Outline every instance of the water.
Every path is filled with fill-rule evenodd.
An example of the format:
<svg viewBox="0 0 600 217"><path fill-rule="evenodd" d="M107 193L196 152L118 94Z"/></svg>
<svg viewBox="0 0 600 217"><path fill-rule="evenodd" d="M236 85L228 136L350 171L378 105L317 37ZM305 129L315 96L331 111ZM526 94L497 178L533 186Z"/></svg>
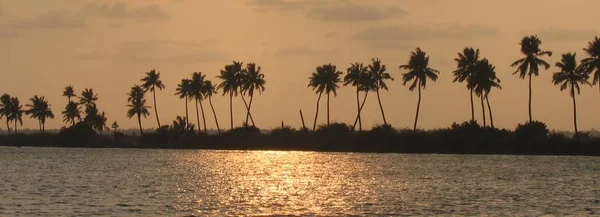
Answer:
<svg viewBox="0 0 600 217"><path fill-rule="evenodd" d="M489 156L371 154L298 152L171 150L93 149L29 148L0 148L0 216L51 216L74 215L154 216L215 215L392 215L546 215L600 215L600 158L591 157Z"/></svg>

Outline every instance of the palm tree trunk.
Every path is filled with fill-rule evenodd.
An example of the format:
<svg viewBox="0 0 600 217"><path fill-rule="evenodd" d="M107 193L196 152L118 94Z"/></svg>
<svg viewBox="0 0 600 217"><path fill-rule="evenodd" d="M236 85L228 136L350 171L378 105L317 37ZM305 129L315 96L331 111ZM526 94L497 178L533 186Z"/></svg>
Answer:
<svg viewBox="0 0 600 217"><path fill-rule="evenodd" d="M38 120L39 130L40 128L40 133L44 134L43 133L41 120Z"/></svg>
<svg viewBox="0 0 600 217"><path fill-rule="evenodd" d="M327 93L327 126L331 125L330 124L330 95L331 94Z"/></svg>
<svg viewBox="0 0 600 217"><path fill-rule="evenodd" d="M218 134L220 134L221 133L217 117L215 110L213 106L211 98L213 97L209 96L209 102L211 109L213 113L214 118L216 123L217 131L218 129Z"/></svg>
<svg viewBox="0 0 600 217"><path fill-rule="evenodd" d="M233 93L234 92L230 91L230 129L233 130L234 122L233 118L232 103Z"/></svg>
<svg viewBox="0 0 600 217"><path fill-rule="evenodd" d="M316 110L315 117L313 125L313 131L317 130L316 129L316 125L319 111L319 104L322 94L322 92L320 92L319 95L316 106Z"/></svg>
<svg viewBox="0 0 600 217"><path fill-rule="evenodd" d="M492 111L489 101L489 96L487 93L485 96L486 100L489 113L490 121L490 125L493 129L494 127L495 129L494 124L493 118Z"/></svg>
<svg viewBox="0 0 600 217"><path fill-rule="evenodd" d="M138 119L138 121L140 132L140 136L143 136L143 131L141 119L141 114L138 113L137 115Z"/></svg>
<svg viewBox="0 0 600 217"><path fill-rule="evenodd" d="M471 121L474 121L475 120L474 109L473 93L473 91L471 88L470 92L470 96L471 110L471 114L472 116Z"/></svg>
<svg viewBox="0 0 600 217"><path fill-rule="evenodd" d="M244 95L242 94L241 93L241 97L244 103L245 107L247 111L247 115L249 115L250 119L251 123L252 121L252 126L255 126L254 121L252 116L249 112L249 106L245 99ZM247 119L245 123L247 125L249 125L247 121Z"/></svg>
<svg viewBox="0 0 600 217"><path fill-rule="evenodd" d="M153 99L155 113L157 121L158 127L159 129L161 126L158 114L157 107L156 97L156 93L155 89L151 92L153 92L153 96L154 100Z"/></svg>
<svg viewBox="0 0 600 217"><path fill-rule="evenodd" d="M45 122L46 121L42 122L42 134L45 134Z"/></svg>
<svg viewBox="0 0 600 217"><path fill-rule="evenodd" d="M17 122L19 121L15 120L14 127L14 131L16 135L18 132Z"/></svg>
<svg viewBox="0 0 600 217"><path fill-rule="evenodd" d="M357 107L357 114L359 126L359 131L362 131L362 123L360 109L360 98L359 94L360 92L358 86L357 87L356 93Z"/></svg>
<svg viewBox="0 0 600 217"><path fill-rule="evenodd" d="M248 121L249 117L251 117L251 108L253 101L253 93L250 93L250 100L248 106L246 120L246 124ZM255 121L251 120L253 124L253 126L255 126L254 122Z"/></svg>
<svg viewBox="0 0 600 217"><path fill-rule="evenodd" d="M576 103L575 94L574 90L572 90L572 94L573 108L573 117L574 123L575 137L579 136L578 135L577 120L577 112Z"/></svg>
<svg viewBox="0 0 600 217"><path fill-rule="evenodd" d="M199 100L200 107L202 115L203 124L204 128L204 132L207 133L207 128L206 123L205 114L203 109L202 100Z"/></svg>
<svg viewBox="0 0 600 217"><path fill-rule="evenodd" d="M379 88L377 88L376 94L377 92L377 97L380 108L382 114L383 122L384 120L384 125L387 125L387 121L385 117L384 111L381 101L379 92Z"/></svg>
<svg viewBox="0 0 600 217"><path fill-rule="evenodd" d="M359 108L359 114L355 119L352 129L355 129L357 123L359 118L359 116L362 112L362 110L364 106L369 92L367 90L363 99L363 102L361 104Z"/></svg>
<svg viewBox="0 0 600 217"><path fill-rule="evenodd" d="M486 121L486 117L484 103L483 97L484 99L483 93L480 97L482 110L483 118L483 127L486 127L487 126Z"/></svg>
<svg viewBox="0 0 600 217"><path fill-rule="evenodd" d="M6 122L7 129L9 134L12 134L10 126L10 121L9 123L8 116Z"/></svg>
<svg viewBox="0 0 600 217"><path fill-rule="evenodd" d="M189 113L188 109L189 111L188 106L188 98L189 97L185 96L185 101L186 117L186 126L189 125Z"/></svg>
<svg viewBox="0 0 600 217"><path fill-rule="evenodd" d="M530 73L529 76L529 122L532 122L532 77Z"/></svg>
<svg viewBox="0 0 600 217"><path fill-rule="evenodd" d="M417 127L418 118L419 114L421 98L421 84L419 81L418 90L418 100L416 113L415 120L413 128L414 131L416 131Z"/></svg>
<svg viewBox="0 0 600 217"><path fill-rule="evenodd" d="M199 100L196 98L195 106L196 108L197 124L198 131L200 134L201 130L200 120L199 116L200 118L199 113L198 105Z"/></svg>

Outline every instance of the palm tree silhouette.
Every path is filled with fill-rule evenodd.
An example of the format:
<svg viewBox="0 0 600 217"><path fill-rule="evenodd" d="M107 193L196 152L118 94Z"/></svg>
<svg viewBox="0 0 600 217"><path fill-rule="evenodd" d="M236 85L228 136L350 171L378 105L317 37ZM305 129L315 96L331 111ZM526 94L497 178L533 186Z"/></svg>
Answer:
<svg viewBox="0 0 600 217"><path fill-rule="evenodd" d="M539 58L546 55L551 56L553 52L549 51L542 51L539 47L542 43L540 39L536 35L532 35L523 38L520 44L521 46L521 52L526 56L523 58L518 60L511 64L511 67L517 67L517 70L513 74L519 73L519 77L524 80L527 75L529 78L529 122L533 122L532 115L532 75L539 76L539 66L543 66L546 70L550 68L550 64Z"/></svg>
<svg viewBox="0 0 600 217"><path fill-rule="evenodd" d="M81 120L80 110L79 105L75 102L71 101L70 100L62 113L63 115L63 121L68 124L70 122L73 127L75 124L75 119Z"/></svg>
<svg viewBox="0 0 600 217"><path fill-rule="evenodd" d="M6 119L6 123L7 129L10 135L12 133L11 131L10 124L11 120L9 117L11 112L12 104L11 100L11 96L7 94L3 94L0 98L0 118L5 117Z"/></svg>
<svg viewBox="0 0 600 217"><path fill-rule="evenodd" d="M111 126L112 130L113 128L113 132L117 132L119 127L118 123L115 121L114 121L112 125Z"/></svg>
<svg viewBox="0 0 600 217"><path fill-rule="evenodd" d="M588 74L594 72L592 79L593 84L598 84L600 81L600 39L597 37L594 38L596 39L591 42L588 42L588 47L583 49L588 55L589 57L582 60L581 65L585 70ZM600 85L598 85L599 87L600 89Z"/></svg>
<svg viewBox="0 0 600 217"><path fill-rule="evenodd" d="M213 83L209 80L205 80L203 84L204 94L205 94L205 98L208 98L209 102L215 121L218 133L219 134L221 133L217 117L214 107L212 103L212 98L213 94L217 94L218 93L216 90L216 86L212 84Z"/></svg>
<svg viewBox="0 0 600 217"><path fill-rule="evenodd" d="M106 128L106 130L110 130L107 125L107 118L105 112L101 112L100 114L96 116L96 120L94 122L94 129L98 130L99 131L101 136L103 135L103 132Z"/></svg>
<svg viewBox="0 0 600 217"><path fill-rule="evenodd" d="M74 88L70 85L69 85L67 86L66 86L63 92L63 96L67 97L69 102L70 100L71 102L71 98L76 97L77 97L75 93L75 92Z"/></svg>
<svg viewBox="0 0 600 217"><path fill-rule="evenodd" d="M308 87L312 87L319 95L317 102L317 107L313 127L313 131L316 130L316 123L318 115L319 109L319 102L323 92L326 92L327 96L327 124L329 127L330 121L330 112L329 105L330 93L333 92L334 96L338 96L336 91L339 87L338 85L341 81L340 75L344 74L340 71L337 71L335 66L331 64L326 65L318 66L309 79L309 83Z"/></svg>
<svg viewBox="0 0 600 217"><path fill-rule="evenodd" d="M486 58L477 62L473 67L474 72L467 80L467 87L475 93L479 98L480 96L483 118L483 126L486 127L486 120L485 113L484 98L486 100L490 118L490 124L493 129L494 127L493 116L491 106L489 102L489 95L493 87L501 89L500 82L496 75L495 68Z"/></svg>
<svg viewBox="0 0 600 217"><path fill-rule="evenodd" d="M245 122L247 125L249 117L254 127L255 125L251 112L251 108L253 101L254 91L258 91L260 95L265 90L265 86L266 82L264 78L264 74L261 73L261 67L259 66L257 67L255 63L248 63L246 69L242 71L242 76L240 88L241 92L241 96L245 104L244 94L245 96L246 92L250 97L249 105L248 103L247 108L247 114Z"/></svg>
<svg viewBox="0 0 600 217"><path fill-rule="evenodd" d="M556 67L562 71L554 73L552 81L554 85L560 85L560 90L562 91L568 88L572 98L573 106L573 116L575 135L576 136L578 135L577 120L577 113L576 104L575 93L580 94L580 89L579 84L585 84L592 85L587 81L589 76L584 65L577 66L576 55L575 53L567 53L562 55L561 61L556 63Z"/></svg>
<svg viewBox="0 0 600 217"><path fill-rule="evenodd" d="M217 86L218 89L222 89L224 95L229 93L230 97L230 129L233 129L234 124L233 115L233 104L232 102L234 94L236 97L238 93L238 89L240 85L240 75L242 68L243 63L234 61L233 64L225 66L225 69L220 71L220 75L216 77L223 81Z"/></svg>
<svg viewBox="0 0 600 217"><path fill-rule="evenodd" d="M93 119L98 113L97 107L96 106L96 102L98 99L98 95L93 93L93 89L89 88L90 89L86 88L82 93L79 99L81 99L80 100L79 104L84 106L85 108L86 117L83 119Z"/></svg>
<svg viewBox="0 0 600 217"><path fill-rule="evenodd" d="M45 100L44 96L38 97L37 95L32 98L30 98L30 100L31 104L29 104L25 105L30 108L24 112L26 113L26 114L31 116L31 118L36 119L38 120L40 129L40 133L44 134L45 130L45 123L47 118L53 119L55 117L50 107L50 104Z"/></svg>
<svg viewBox="0 0 600 217"><path fill-rule="evenodd" d="M158 127L160 128L161 126L159 117L157 109L156 94L156 88L160 89L158 90L162 90L166 87L165 86L160 79L160 72L157 73L154 68L148 72L146 72L146 77L142 78L141 81L143 82L142 87L143 87L145 91L150 91L153 93L153 97L154 109L157 121Z"/></svg>
<svg viewBox="0 0 600 217"><path fill-rule="evenodd" d="M185 105L186 113L185 120L188 125L189 123L189 118L188 105L189 97L193 96L192 85L192 80L188 79L182 79L180 85L179 83L176 89L176 93L180 98L185 100Z"/></svg>
<svg viewBox="0 0 600 217"><path fill-rule="evenodd" d="M473 48L469 47L465 47L462 53L458 53L458 57L454 59L457 64L457 69L453 73L455 77L453 82L457 82L457 81L461 83L468 79L475 73L474 68L475 64L479 61L479 49L474 50ZM474 114L473 90L469 89L470 94L471 112L471 119L473 122L475 118Z"/></svg>
<svg viewBox="0 0 600 217"><path fill-rule="evenodd" d="M17 97L11 97L10 99L11 103L10 110L9 114L7 118L10 120L14 122L14 129L15 135L18 131L17 122L21 125L23 124L22 117L22 116L25 111L23 110L19 100Z"/></svg>
<svg viewBox="0 0 600 217"><path fill-rule="evenodd" d="M418 100L416 113L414 125L413 130L417 130L417 125L419 113L421 98L421 89L425 89L426 85L426 82L428 78L435 82L438 77L439 71L429 67L429 56L419 48L411 54L408 65L402 65L398 68L408 70L408 72L403 74L403 86L410 81L414 81L409 88L410 91L414 91L415 88L418 88Z"/></svg>
<svg viewBox="0 0 600 217"><path fill-rule="evenodd" d="M364 101L365 101L369 90L367 88L366 90L362 88L364 83L365 78L369 76L368 72L367 67L363 66L363 64L358 62L352 64L347 70L347 74L345 75L343 80L344 82L344 86L350 85L356 88L357 112L357 119L359 126L359 131L362 131L361 108L360 103L360 92L365 91ZM352 128L354 129L355 124ZM355 123L356 125L356 120Z"/></svg>
<svg viewBox="0 0 600 217"><path fill-rule="evenodd" d="M141 119L142 115L145 119L150 114L148 110L151 107L147 106L146 107L145 91L142 87L138 85L134 85L130 90L128 94L128 106L129 108L127 112L127 116L130 120L133 116L137 116L140 131L140 135L143 135L143 131Z"/></svg>
<svg viewBox="0 0 600 217"><path fill-rule="evenodd" d="M204 130L206 134L207 131L206 122L202 101L204 98L204 93L203 84L205 79L205 75L204 75L200 72L194 72L192 76L192 85L191 83L192 91L192 96L195 98L196 102L196 113L198 124L198 130L200 133L200 123L198 109L198 105L199 103L202 114L202 118L204 126Z"/></svg>
<svg viewBox="0 0 600 217"><path fill-rule="evenodd" d="M393 81L395 79L391 77L389 73L385 72L386 70L386 66L381 64L381 61L377 58L373 58L372 61L372 65L371 63L368 67L368 73L369 71L371 81L375 83L375 89L377 96L378 101L384 123L384 125L388 125L385 116L384 110L381 101L379 91L380 93L380 89L386 90L387 92L388 88L385 82L385 80L389 79Z"/></svg>

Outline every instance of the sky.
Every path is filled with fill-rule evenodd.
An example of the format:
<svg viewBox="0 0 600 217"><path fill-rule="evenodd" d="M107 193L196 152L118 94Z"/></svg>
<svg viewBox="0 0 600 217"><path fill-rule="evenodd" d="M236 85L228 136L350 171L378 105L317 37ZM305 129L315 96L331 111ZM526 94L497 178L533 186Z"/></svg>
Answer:
<svg viewBox="0 0 600 217"><path fill-rule="evenodd" d="M519 123L527 121L527 82L514 75L510 64L521 57L519 42L524 35L537 34L543 42L541 49L553 51L554 55L546 60L553 65L560 60L561 53L576 52L578 60L586 57L582 49L599 34L595 15L600 9L600 2L593 0L547 1L529 0L478 1L464 0L227 0L216 1L194 0L0 0L0 92L19 97L24 105L33 95L43 95L49 100L57 117L47 122L47 128L59 128L65 125L60 114L68 100L61 94L65 85L73 85L79 94L84 88L92 88L99 95L98 108L106 112L109 123L117 121L122 128L135 128L138 120L126 118L127 92L132 85L139 84L145 72L154 69L160 72L167 89L157 93L158 109L161 123L170 123L176 116L185 114L184 101L175 96L175 88L182 78L190 78L193 72L204 72L213 83L220 82L216 77L221 69L232 61L255 62L261 67L266 79L266 91L255 98L252 110L257 127L267 129L280 126L281 122L296 127L301 127L299 109L303 111L307 126L312 126L317 96L307 85L309 76L319 65L332 63L345 72L352 62L370 63L371 58L379 57L395 80L388 82L389 90L380 93L388 122L398 128L410 128L413 124L418 94L402 84L399 66L407 63L411 51L419 47L430 55L430 66L441 72L438 82L429 82L423 93L418 127L425 129L441 128L470 119L469 93L464 84L452 83L455 57L466 46L479 47L482 56L489 59L501 80L502 90L493 90L490 97L496 127L512 129ZM552 73L560 70L553 66L533 79L533 118L547 123L549 129L572 130L572 104L568 92L562 92L551 83ZM596 87L583 87L577 98L580 131L599 127L600 92ZM352 123L357 113L354 88L341 86L336 97L331 97L331 121ZM363 112L364 128L383 123L375 95L370 94ZM222 129L229 126L228 97L218 95L213 100ZM236 125L241 125L246 112L240 97L234 99L234 117ZM37 121L25 117L23 127L37 129ZM144 127L156 127L155 118L153 114L143 121ZM319 122L326 122L325 103L322 99ZM210 110L205 107L208 127L215 128ZM481 105L476 101L476 117L481 120ZM194 106L190 105L190 119L195 120Z"/></svg>

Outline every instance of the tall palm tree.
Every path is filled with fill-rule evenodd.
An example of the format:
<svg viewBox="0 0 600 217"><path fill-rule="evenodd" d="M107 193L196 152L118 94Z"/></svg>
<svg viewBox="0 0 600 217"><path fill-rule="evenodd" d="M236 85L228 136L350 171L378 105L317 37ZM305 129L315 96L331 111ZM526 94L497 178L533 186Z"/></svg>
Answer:
<svg viewBox="0 0 600 217"><path fill-rule="evenodd" d="M319 109L319 101L324 91L327 95L327 124L329 127L330 121L330 112L329 105L330 93L333 93L335 97L337 94L336 90L340 87L338 85L341 81L340 75L344 74L340 71L337 71L335 66L331 64L325 64L327 65L318 66L309 79L309 83L308 87L312 87L319 95L317 102L317 105L313 127L313 132L316 128L316 123L318 115Z"/></svg>
<svg viewBox="0 0 600 217"><path fill-rule="evenodd" d="M250 96L250 100L247 109L246 123L248 123L248 119L252 120L252 125L255 126L255 124L251 112L251 108L253 101L254 91L258 91L260 95L265 90L265 86L266 82L264 78L264 74L261 73L261 67L256 65L255 63L248 63L246 68L247 69L243 70L241 82L240 89L242 93L241 96L245 103L244 94L248 94Z"/></svg>
<svg viewBox="0 0 600 217"><path fill-rule="evenodd" d="M196 113L198 124L198 131L200 132L201 128L200 127L200 122L198 110L198 103L200 106L205 134L207 131L207 129L205 115L203 107L202 101L204 98L204 88L203 84L205 79L205 75L200 72L194 72L192 76L192 81L191 85L192 91L192 96L195 98L196 102Z"/></svg>
<svg viewBox="0 0 600 217"><path fill-rule="evenodd" d="M588 47L583 49L587 54L589 57L582 60L581 65L585 70L588 74L594 72L594 74L592 78L592 83L597 85L600 81L600 38L596 37L595 36L595 40L588 42ZM600 89L600 85L598 85L599 87Z"/></svg>
<svg viewBox="0 0 600 217"><path fill-rule="evenodd" d="M94 94L93 89L89 88L90 89L86 88L82 93L79 99L80 99L80 104L86 107L95 106L96 106L96 102L98 99L98 95L96 94Z"/></svg>
<svg viewBox="0 0 600 217"><path fill-rule="evenodd" d="M63 92L63 96L67 97L69 102L70 100L71 102L71 98L76 97L77 97L75 93L75 92L74 88L70 85L69 85L67 86L66 86Z"/></svg>
<svg viewBox="0 0 600 217"><path fill-rule="evenodd" d="M65 108L66 109L62 112L63 116L63 121L68 124L69 122L73 127L75 124L75 120L81 120L80 110L79 106L76 102L70 101Z"/></svg>
<svg viewBox="0 0 600 217"><path fill-rule="evenodd" d="M479 61L479 49L474 49L470 47L466 47L463 49L463 53L458 53L458 57L454 59L457 64L457 69L453 73L455 77L453 82L457 82L457 81L461 83L468 79L475 73L474 68L475 64ZM474 114L473 90L469 89L470 94L471 112L471 119L473 122L475 118Z"/></svg>
<svg viewBox="0 0 600 217"><path fill-rule="evenodd" d="M154 109L157 121L158 127L160 128L161 126L159 117L157 109L156 94L156 89L162 90L166 87L165 86L160 79L160 72L157 73L154 68L148 72L146 72L146 77L142 78L141 81L143 82L142 87L143 87L145 91L150 91L153 93L153 97Z"/></svg>
<svg viewBox="0 0 600 217"><path fill-rule="evenodd" d="M484 98L487 103L488 111L489 109L490 123L491 127L494 128L493 116L491 106L489 102L489 95L493 87L501 89L500 82L496 75L495 68L488 60L484 58L476 63L473 68L474 72L467 80L467 88L471 89L476 95L480 97L483 117L483 125L486 126L486 119L485 115Z"/></svg>
<svg viewBox="0 0 600 217"><path fill-rule="evenodd" d="M529 122L533 122L532 115L532 76L539 76L539 67L543 66L546 70L550 68L550 64L540 58L546 55L551 56L553 52L549 51L544 51L540 49L541 41L537 36L533 35L522 38L521 44L521 52L526 56L518 60L511 64L511 67L517 67L517 70L513 74L519 73L519 78L524 79L528 76L529 82Z"/></svg>
<svg viewBox="0 0 600 217"><path fill-rule="evenodd" d="M370 80L371 78L374 83L378 101L382 116L384 123L384 125L388 125L385 115L380 96L379 92L382 89L387 91L389 89L388 88L385 82L387 80L393 80L395 79L391 77L389 73L385 72L386 70L386 66L381 64L381 61L377 58L373 58L372 61L372 65L371 63L368 67L368 71L370 75Z"/></svg>
<svg viewBox="0 0 600 217"><path fill-rule="evenodd" d="M209 80L205 80L203 84L204 94L205 94L205 98L208 98L209 102L215 121L217 129L218 134L220 134L221 133L217 117L214 107L212 103L212 98L213 94L217 94L218 93L216 90L216 85L213 85L211 81Z"/></svg>
<svg viewBox="0 0 600 217"><path fill-rule="evenodd" d="M560 85L560 90L562 91L569 88L570 94L572 98L573 106L573 116L575 135L578 136L577 119L576 98L575 100L576 93L580 95L580 89L579 84L586 84L591 85L588 81L589 76L584 65L577 66L576 53L567 53L562 55L562 60L554 65L562 71L553 73L552 82L556 85Z"/></svg>
<svg viewBox="0 0 600 217"><path fill-rule="evenodd" d="M233 64L227 65L226 64L225 69L220 71L220 75L216 77L223 81L216 87L223 91L223 95L228 94L230 95L230 129L233 129L234 124L233 115L233 105L232 101L234 95L237 96L240 85L240 76L242 69L243 63L234 61Z"/></svg>
<svg viewBox="0 0 600 217"><path fill-rule="evenodd" d="M103 135L103 132L106 128L106 130L110 130L107 125L107 118L105 112L102 112L98 115L96 115L95 119L93 126L93 128L99 131L101 136Z"/></svg>
<svg viewBox="0 0 600 217"><path fill-rule="evenodd" d="M351 66L347 69L347 73L344 77L343 82L344 80L344 86L350 85L357 88L356 89L357 112L357 119L359 127L359 131L362 131L361 108L360 103L360 92L365 90L365 99L362 101L366 101L366 97L368 92L368 90L361 89L363 85L365 77L369 76L367 68L361 63L356 62L356 63L351 64Z"/></svg>
<svg viewBox="0 0 600 217"><path fill-rule="evenodd" d="M423 51L418 47L411 55L409 61L407 65L402 65L398 68L408 70L408 72L403 74L403 85L406 85L409 81L413 81L409 88L410 91L414 91L415 88L418 88L418 100L416 113L414 125L413 130L417 130L417 125L419 113L421 98L421 89L425 89L426 85L427 79L429 79L435 82L437 79L440 72L437 70L429 67L429 56Z"/></svg>
<svg viewBox="0 0 600 217"><path fill-rule="evenodd" d="M189 118L188 105L189 97L193 96L192 93L192 80L188 79L182 79L180 85L179 83L176 89L176 93L180 98L185 100L185 104L186 114L185 119L187 125L189 122Z"/></svg>
<svg viewBox="0 0 600 217"><path fill-rule="evenodd" d="M23 113L26 112L22 109L22 105L20 105L20 102L18 98L17 97L13 97L9 100L11 101L11 105L9 114L7 118L12 121L14 122L14 129L15 135L18 131L17 123L19 123L21 125L23 124L22 117Z"/></svg>
<svg viewBox="0 0 600 217"><path fill-rule="evenodd" d="M24 112L26 113L26 114L31 116L31 118L37 119L39 123L40 131L43 134L45 131L45 123L47 118L53 119L55 117L50 107L50 104L45 100L44 96L38 97L37 95L32 98L30 98L30 100L31 104L29 104L25 105L30 108Z"/></svg>
<svg viewBox="0 0 600 217"><path fill-rule="evenodd" d="M11 119L8 118L10 114L12 106L11 97L11 96L7 94L3 94L0 98L0 118L3 117L7 118L6 119L6 123L7 129L10 135L12 132L11 133L10 123Z"/></svg>
<svg viewBox="0 0 600 217"><path fill-rule="evenodd" d="M145 119L150 114L148 110L151 107L147 106L146 107L145 91L142 87L138 85L134 85L130 90L128 94L128 106L129 108L127 112L127 117L131 119L133 116L137 116L140 131L140 135L143 135L143 131L141 119L142 115Z"/></svg>

